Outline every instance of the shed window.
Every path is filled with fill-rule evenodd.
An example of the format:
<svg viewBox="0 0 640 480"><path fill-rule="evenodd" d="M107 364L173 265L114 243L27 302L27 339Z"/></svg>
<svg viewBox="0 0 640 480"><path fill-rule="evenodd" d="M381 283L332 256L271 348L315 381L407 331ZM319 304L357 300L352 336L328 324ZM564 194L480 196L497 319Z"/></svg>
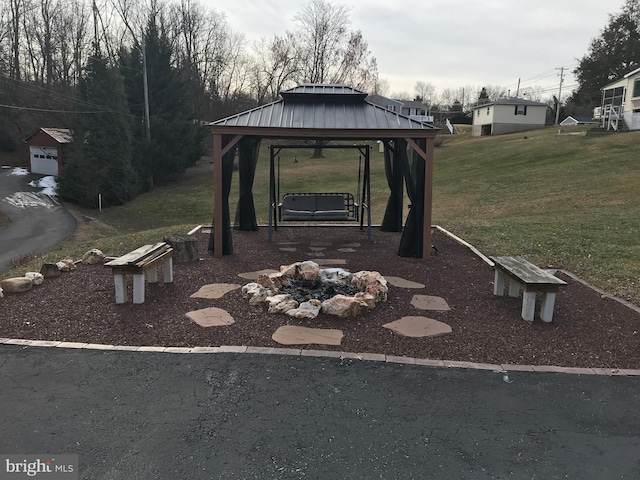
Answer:
<svg viewBox="0 0 640 480"><path fill-rule="evenodd" d="M639 77L634 80L633 91L632 97L635 98L636 98L640 97L640 77Z"/></svg>
<svg viewBox="0 0 640 480"><path fill-rule="evenodd" d="M490 107L487 107L487 111L486 114L489 115L490 113Z"/></svg>
<svg viewBox="0 0 640 480"><path fill-rule="evenodd" d="M527 105L516 105L515 108L515 115L526 115L527 113Z"/></svg>

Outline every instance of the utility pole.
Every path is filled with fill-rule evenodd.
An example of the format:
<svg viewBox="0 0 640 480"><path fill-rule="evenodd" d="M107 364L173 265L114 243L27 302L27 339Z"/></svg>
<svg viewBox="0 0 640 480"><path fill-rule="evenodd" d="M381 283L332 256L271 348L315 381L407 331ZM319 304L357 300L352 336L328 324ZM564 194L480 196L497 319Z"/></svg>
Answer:
<svg viewBox="0 0 640 480"><path fill-rule="evenodd" d="M566 67L559 67L561 68L556 68L556 70L560 70L560 75L559 73L560 79L559 92L557 100L556 110L555 125L559 125L559 121L560 107L561 99L562 87L564 79L564 68Z"/></svg>
<svg viewBox="0 0 640 480"><path fill-rule="evenodd" d="M146 50L145 45L146 41L143 34L142 45L142 50L143 72L143 89L144 93L145 115L145 122L146 138L149 143L151 141L150 130L150 124L149 101L148 89L147 68Z"/></svg>
<svg viewBox="0 0 640 480"><path fill-rule="evenodd" d="M518 80L518 81L516 93L516 98L519 98L520 87L521 79L520 77Z"/></svg>

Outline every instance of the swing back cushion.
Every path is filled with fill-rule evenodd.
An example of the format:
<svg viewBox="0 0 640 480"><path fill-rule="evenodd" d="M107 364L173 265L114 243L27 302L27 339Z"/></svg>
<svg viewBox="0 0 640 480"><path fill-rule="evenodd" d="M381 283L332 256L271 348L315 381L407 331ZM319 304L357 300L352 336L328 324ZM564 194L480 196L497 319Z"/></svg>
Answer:
<svg viewBox="0 0 640 480"><path fill-rule="evenodd" d="M281 206L282 220L289 221L311 221L334 220L348 220L349 214L345 204L345 196L342 194L317 194L306 193L302 194L287 194L283 197Z"/></svg>

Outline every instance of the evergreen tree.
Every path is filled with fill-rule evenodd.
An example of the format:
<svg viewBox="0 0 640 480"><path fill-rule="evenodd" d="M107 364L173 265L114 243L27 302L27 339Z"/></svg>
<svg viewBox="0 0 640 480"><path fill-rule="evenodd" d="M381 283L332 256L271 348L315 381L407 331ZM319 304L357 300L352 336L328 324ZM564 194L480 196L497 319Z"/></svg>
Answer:
<svg viewBox="0 0 640 480"><path fill-rule="evenodd" d="M601 100L601 88L611 82L621 78L627 73L640 66L640 13L637 0L628 0L620 14L610 16L610 22L604 29L599 37L592 40L588 53L580 59L578 67L574 70L579 86L572 96L571 100L574 104L593 106L598 105Z"/></svg>
<svg viewBox="0 0 640 480"><path fill-rule="evenodd" d="M127 106L123 82L118 70L108 65L107 60L97 51L88 61L78 87L78 109L87 110L87 105L95 106L96 112L78 116L73 125L74 141L71 146L70 153L58 179L58 191L61 198L74 202L86 207L95 207L98 203L98 195L102 194L102 205L107 206L123 204L138 194L137 177L131 163L131 120Z"/></svg>
<svg viewBox="0 0 640 480"><path fill-rule="evenodd" d="M189 98L188 82L172 64L173 49L170 41L163 29L158 26L156 16L151 16L145 34L145 50L147 70L150 119L150 142L147 141L144 123L144 95L140 49L133 48L123 60L123 73L126 78L129 105L132 113L141 119L140 128L135 131L136 150L139 154L138 160L134 166L142 179L144 188L151 188L154 184L168 180L174 175L182 172L194 164L204 153L205 130L195 121Z"/></svg>

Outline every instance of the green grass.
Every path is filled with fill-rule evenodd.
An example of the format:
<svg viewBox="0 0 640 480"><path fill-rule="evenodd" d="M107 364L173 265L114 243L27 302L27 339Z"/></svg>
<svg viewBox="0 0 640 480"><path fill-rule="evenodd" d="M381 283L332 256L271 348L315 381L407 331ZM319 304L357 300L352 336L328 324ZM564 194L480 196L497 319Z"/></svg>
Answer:
<svg viewBox="0 0 640 480"><path fill-rule="evenodd" d="M540 266L563 268L612 293L640 304L640 243L637 236L640 230L640 164L637 155L640 132L602 136L556 136L557 127L495 137L472 138L468 130L458 135L445 135L443 145L435 152L433 221L467 240L488 255L522 255ZM158 241L164 234L187 231L197 224L210 224L213 217L213 168L209 161L169 185L161 186L124 206L106 209L102 212L73 209L77 216L87 215L99 219L98 224L80 221L81 227L72 239L38 259L29 260L10 274L18 274L30 265L38 270L41 261L56 261L65 256L78 258L89 248L99 248L108 254L121 254L142 244ZM311 150L282 150L280 157L280 193L326 191L357 193L359 158L358 150L326 150L324 159L310 159ZM384 172L384 165L376 143L372 141L371 158L372 217L375 224L381 222L389 191ZM268 217L269 148L263 144L254 187L254 197L259 223L266 224ZM233 220L238 194L236 172L230 201Z"/></svg>

